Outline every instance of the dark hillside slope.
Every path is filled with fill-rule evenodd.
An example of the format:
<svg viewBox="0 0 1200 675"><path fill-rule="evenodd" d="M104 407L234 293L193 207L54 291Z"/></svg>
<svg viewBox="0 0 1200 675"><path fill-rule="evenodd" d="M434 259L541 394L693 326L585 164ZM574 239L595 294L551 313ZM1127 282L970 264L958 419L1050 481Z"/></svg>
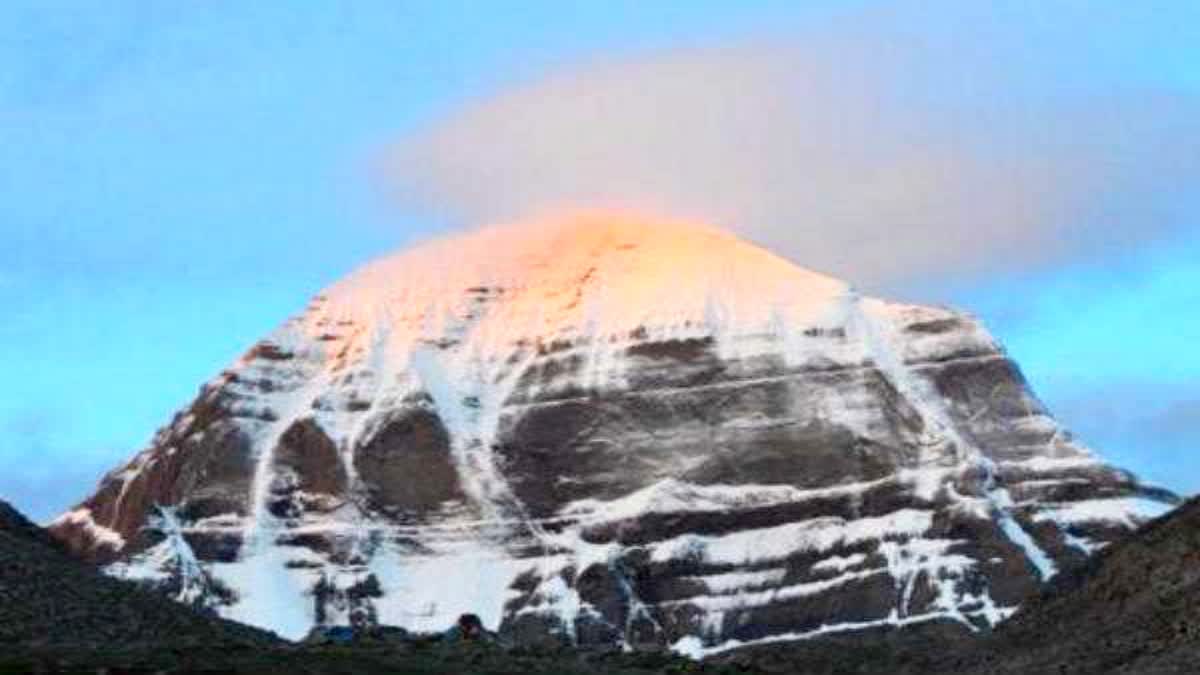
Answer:
<svg viewBox="0 0 1200 675"><path fill-rule="evenodd" d="M40 528L30 522L9 505L0 500L0 643L6 651L16 649L18 645L43 647L99 647L152 645L164 647L204 644L209 646L232 645L270 645L279 641L271 633L202 615L158 594L138 588L133 584L106 577L94 568L69 556Z"/></svg>

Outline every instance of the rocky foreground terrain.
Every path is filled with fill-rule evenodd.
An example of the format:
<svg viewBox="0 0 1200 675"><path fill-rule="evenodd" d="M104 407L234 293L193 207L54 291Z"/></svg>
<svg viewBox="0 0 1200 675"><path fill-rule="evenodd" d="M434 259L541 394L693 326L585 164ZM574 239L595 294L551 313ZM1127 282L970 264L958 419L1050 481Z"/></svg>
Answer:
<svg viewBox="0 0 1200 675"><path fill-rule="evenodd" d="M877 300L711 227L600 216L497 227L434 242L371 264L331 287L207 384L143 451L105 477L95 493L53 523L57 539L116 576L155 585L180 601L297 640L314 626L387 624L419 631L440 630L468 611L513 642L529 646L672 647L698 657L752 644L846 632L950 624L961 633L989 629L1043 584L1176 503L1175 497L1103 462L1059 425L1030 390L1017 365L976 319L960 311Z"/></svg>

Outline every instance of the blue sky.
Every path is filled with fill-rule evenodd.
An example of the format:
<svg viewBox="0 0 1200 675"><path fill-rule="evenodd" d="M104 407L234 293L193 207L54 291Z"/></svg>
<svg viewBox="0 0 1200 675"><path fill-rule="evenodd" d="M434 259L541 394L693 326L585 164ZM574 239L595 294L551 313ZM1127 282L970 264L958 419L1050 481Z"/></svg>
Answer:
<svg viewBox="0 0 1200 675"><path fill-rule="evenodd" d="M777 41L824 19L880 2L452 2L258 3L16 2L0 4L0 304L0 368L9 382L0 395L0 494L43 520L86 494L101 474L135 452L203 382L322 287L367 259L445 228L440 216L394 209L382 201L372 163L386 144L427 127L473 101L598 58L749 40L766 33ZM1200 302L1200 198L1184 193L1165 211L1147 208L1144 225L1156 233L1042 264L912 283L911 294L952 302L980 314L1010 349L1049 406L1104 456L1180 491L1200 490L1200 462L1192 440L1200 430ZM1200 95L1200 13L1184 4L1151 3L1130 17L1114 3L1063 3L1070 18L1104 13L1117 29L1084 35L1092 44L1056 49L1055 39L1072 25L1034 4L1013 4L1011 23L1030 28L1029 72L1044 72L1052 91L1105 72L1105 85ZM925 12L915 16L943 31L956 24ZM919 35L928 26L910 21L904 28Z"/></svg>

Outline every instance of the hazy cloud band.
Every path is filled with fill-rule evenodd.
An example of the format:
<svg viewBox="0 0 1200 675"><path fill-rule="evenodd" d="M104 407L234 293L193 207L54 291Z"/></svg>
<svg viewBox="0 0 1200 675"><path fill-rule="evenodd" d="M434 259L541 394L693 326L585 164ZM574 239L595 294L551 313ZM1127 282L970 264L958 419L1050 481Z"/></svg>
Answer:
<svg viewBox="0 0 1200 675"><path fill-rule="evenodd" d="M790 34L723 47L685 49L562 70L544 79L475 103L390 149L386 161L388 182L401 203L467 224L510 219L562 208L615 206L699 218L732 227L807 266L876 288L942 275L969 275L1046 262L1086 249L1138 242L1180 222L1195 210L1187 191L1200 177L1200 107L1188 96L1141 86L1121 73L1060 69L1054 53L1089 49L1104 23L1081 24L1071 15L1044 17L1031 29L1024 17L959 12L948 19L929 10L888 10L849 16ZM1048 51L1029 43L1048 37L1065 42Z"/></svg>

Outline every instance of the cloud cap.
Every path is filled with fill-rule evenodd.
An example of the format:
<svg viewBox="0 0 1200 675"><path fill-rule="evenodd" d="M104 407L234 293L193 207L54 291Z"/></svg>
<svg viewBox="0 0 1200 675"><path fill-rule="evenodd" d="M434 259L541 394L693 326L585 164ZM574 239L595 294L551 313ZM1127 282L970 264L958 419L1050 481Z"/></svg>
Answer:
<svg viewBox="0 0 1200 675"><path fill-rule="evenodd" d="M390 148L385 159L387 183L401 204L469 224L521 218L547 210L584 207L617 207L680 215L728 226L810 267L874 289L950 274L970 275L1047 262L1088 248L1121 245L1155 235L1177 221L1185 186L1200 176L1200 109L1188 95L1117 84L1102 73L1068 81L1057 76L1055 60L1025 42L1047 36L1068 41L1055 50L1091 49L1088 32L1072 38L1070 11L1035 30L1004 15L964 9L909 31L929 11L908 7L847 16L791 34L726 46L685 48L562 70L544 79L476 102Z"/></svg>

